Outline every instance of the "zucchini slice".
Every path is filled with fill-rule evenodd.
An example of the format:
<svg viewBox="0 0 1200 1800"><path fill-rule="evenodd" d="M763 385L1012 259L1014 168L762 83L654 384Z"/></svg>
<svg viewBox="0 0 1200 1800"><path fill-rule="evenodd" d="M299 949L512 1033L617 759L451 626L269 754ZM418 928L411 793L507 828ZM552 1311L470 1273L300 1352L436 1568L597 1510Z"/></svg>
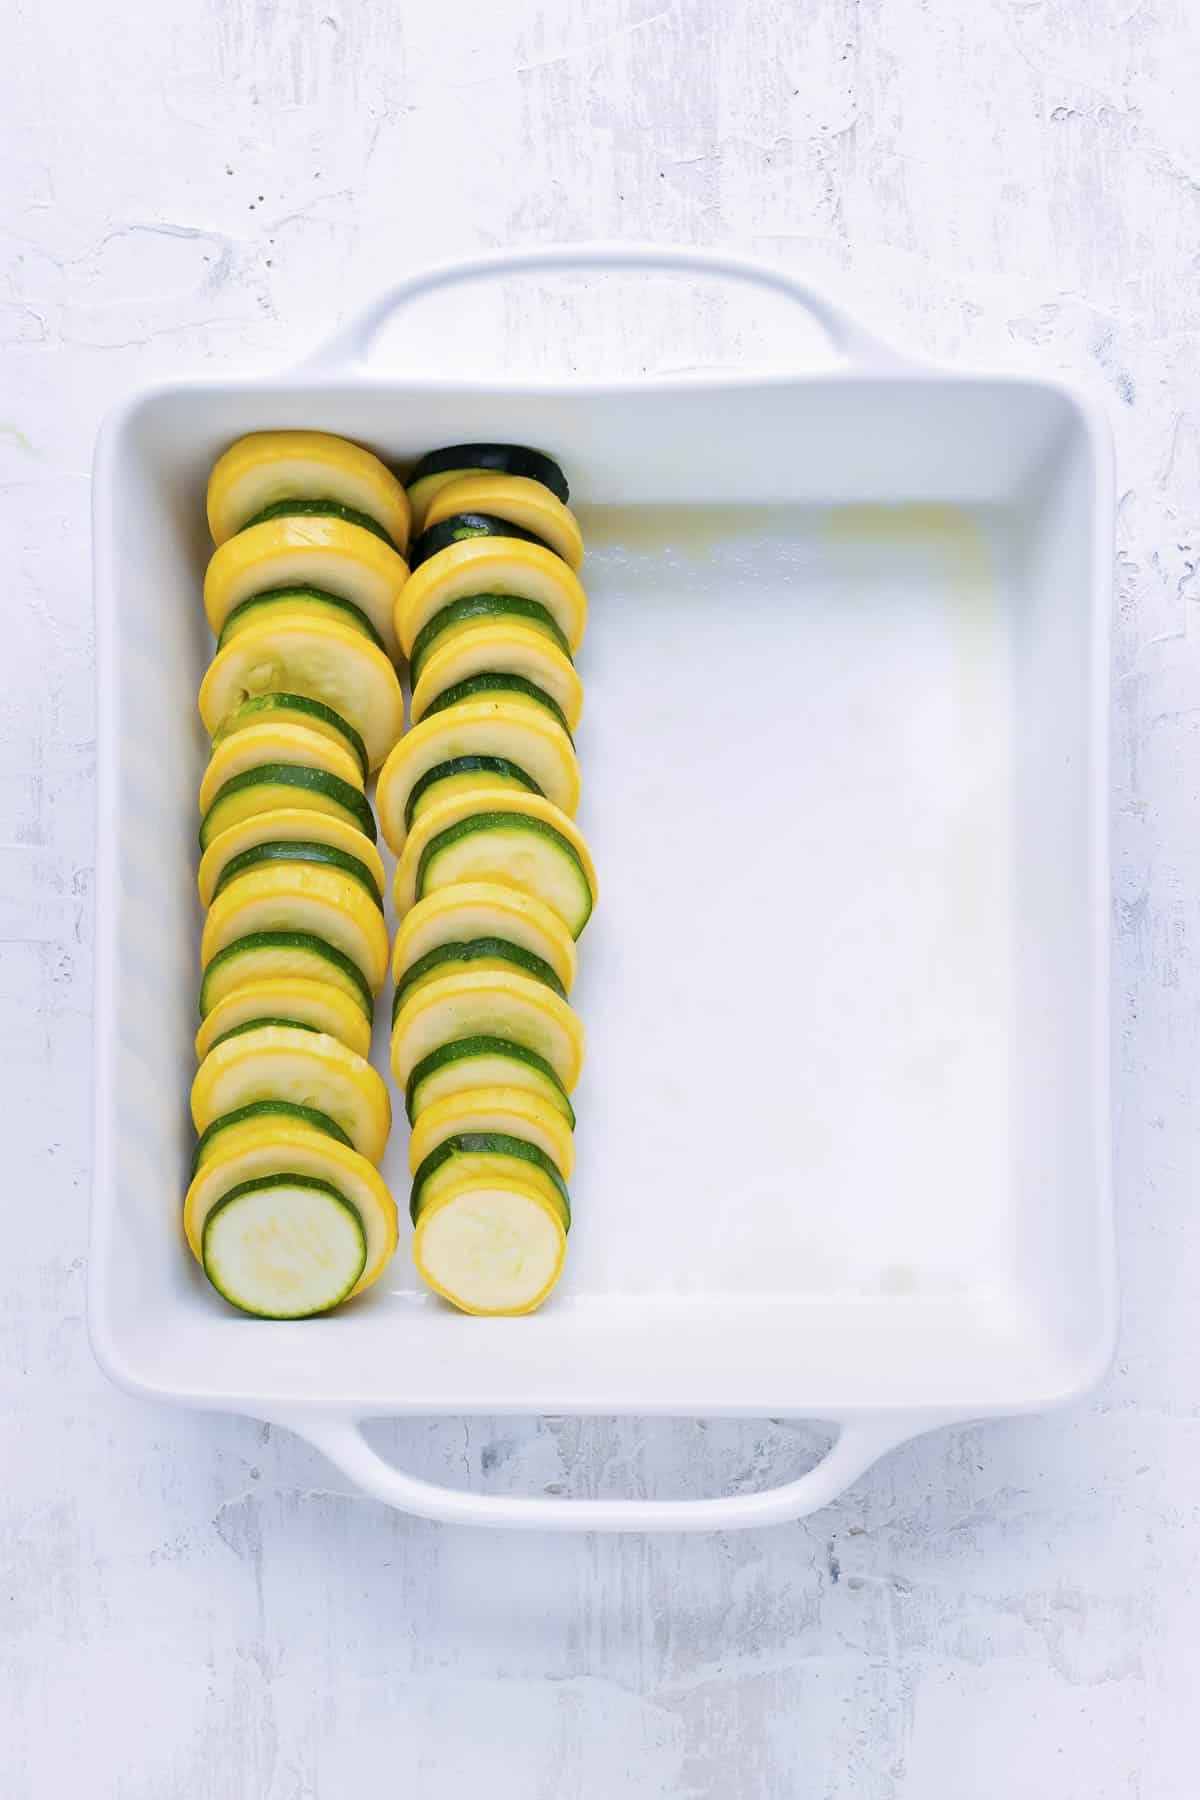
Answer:
<svg viewBox="0 0 1200 1800"><path fill-rule="evenodd" d="M414 783L404 810L405 833L411 830L415 821L437 804L466 795L495 790L541 795L541 789L526 772L504 758L485 756L465 756L450 759L431 768Z"/></svg>
<svg viewBox="0 0 1200 1800"><path fill-rule="evenodd" d="M445 944L429 951L410 966L396 986L392 1006L392 1021L414 992L436 979L463 972L517 970L540 982L565 1000L565 992L552 966L543 959L508 940L492 936Z"/></svg>
<svg viewBox="0 0 1200 1800"><path fill-rule="evenodd" d="M434 652L447 647L462 633L483 625L504 626L507 634L513 631L532 631L545 638L571 660L571 648L567 638L551 613L537 601L501 594L478 594L456 601L437 612L416 636L409 659L411 677L415 685L424 672L427 661Z"/></svg>
<svg viewBox="0 0 1200 1800"><path fill-rule="evenodd" d="M433 1052L464 1038L493 1037L524 1047L549 1064L562 1088L569 1094L577 1083L585 1054L583 1025L562 998L525 973L507 970L449 975L433 980L412 994L396 1016L391 1031L391 1068L398 1085L406 1087L416 1067Z"/></svg>
<svg viewBox="0 0 1200 1800"><path fill-rule="evenodd" d="M440 489L427 506L421 542L425 541L445 520L481 515L497 517L530 533L557 553L576 572L583 561L584 547L582 535L574 513L541 483L518 475L483 472L463 476Z"/></svg>
<svg viewBox="0 0 1200 1800"><path fill-rule="evenodd" d="M394 549L399 549L383 526L367 514L333 500L295 498L273 502L256 513L241 529L248 530L259 524L279 518L314 517L326 517L335 518L369 532Z"/></svg>
<svg viewBox="0 0 1200 1800"><path fill-rule="evenodd" d="M462 1179L423 1210L414 1233L413 1256L418 1273L431 1288L462 1312L483 1316L513 1316L531 1313L546 1299L560 1277L565 1259L566 1232L558 1211L526 1182L478 1177Z"/></svg>
<svg viewBox="0 0 1200 1800"><path fill-rule="evenodd" d="M408 494L412 515L412 531L420 532L430 500L446 484L471 474L489 472L518 476L539 482L564 504L569 500L568 482L560 465L544 453L522 446L499 444L476 443L449 446L430 453L420 459L408 478Z"/></svg>
<svg viewBox="0 0 1200 1800"><path fill-rule="evenodd" d="M520 698L471 699L414 726L393 749L380 773L375 800L385 840L398 854L406 838L405 816L410 796L421 777L440 764L465 756L491 756L513 764L531 778L549 801L569 815L575 814L580 794L579 765L568 734L544 709Z"/></svg>
<svg viewBox="0 0 1200 1800"><path fill-rule="evenodd" d="M485 789L433 805L415 821L397 864L392 896L399 917L427 895L460 882L486 882L514 888L546 904L577 939L594 909L597 887L594 867L586 842L572 821L549 802L535 796Z"/></svg>
<svg viewBox="0 0 1200 1800"><path fill-rule="evenodd" d="M220 1003L249 984L272 980L309 980L333 985L356 1005L369 1025L373 1018L373 995L364 975L351 959L319 936L299 931L250 932L216 953L204 969L200 990L199 1012L204 1021Z"/></svg>
<svg viewBox="0 0 1200 1800"><path fill-rule="evenodd" d="M356 1150L376 1164L382 1158L390 1128L390 1104L385 1083L370 1063L333 1037L294 1026L264 1024L259 1028L227 1039L208 1052L193 1081L190 1107L197 1132L203 1132L214 1120L260 1100L284 1100L319 1111L335 1121L350 1138Z"/></svg>
<svg viewBox="0 0 1200 1800"><path fill-rule="evenodd" d="M255 594L238 604L226 618L218 638L218 649L223 648L246 629L289 614L338 624L365 637L380 650L386 652L384 641L367 615L350 602L312 588L286 587Z"/></svg>
<svg viewBox="0 0 1200 1800"><path fill-rule="evenodd" d="M241 1031L262 1018L289 1023L333 1036L364 1058L370 1050L371 1023L357 1002L331 982L302 977L276 976L243 984L210 1009L195 1037L196 1061L202 1061L213 1046L234 1031Z"/></svg>
<svg viewBox="0 0 1200 1800"><path fill-rule="evenodd" d="M250 726L265 722L303 725L350 749L359 763L365 781L370 771L370 764L363 738L351 724L323 702L301 695L281 693L262 694L240 702L226 718L219 723L212 735L214 743Z"/></svg>
<svg viewBox="0 0 1200 1800"><path fill-rule="evenodd" d="M427 1206L435 1205L440 1195L455 1186L458 1181L474 1177L495 1178L528 1184L558 1210L565 1230L569 1230L571 1220L570 1203L565 1183L553 1159L531 1141L500 1132L461 1132L444 1138L422 1159L413 1176L409 1213L414 1225Z"/></svg>
<svg viewBox="0 0 1200 1800"><path fill-rule="evenodd" d="M560 919L540 901L515 888L493 883L463 883L427 895L406 914L396 934L392 963L392 979L399 984L407 970L440 946L482 938L500 938L518 946L551 966L565 994L570 992L577 973L576 945Z"/></svg>
<svg viewBox="0 0 1200 1800"><path fill-rule="evenodd" d="M396 653L394 607L408 577L408 565L394 547L357 525L335 517L288 515L250 525L220 544L210 559L204 581L204 609L214 635L219 635L230 614L243 602L266 591L311 586L351 603L367 616L392 656Z"/></svg>
<svg viewBox="0 0 1200 1800"><path fill-rule="evenodd" d="M374 844L358 829L335 816L300 807L284 807L271 812L256 813L213 839L202 858L197 879L201 904L209 906L227 865L258 845L316 844L340 852L363 865L376 892L382 895L386 882L383 862Z"/></svg>
<svg viewBox="0 0 1200 1800"><path fill-rule="evenodd" d="M200 1136L193 1157L192 1176L215 1156L227 1156L248 1144L260 1143L279 1123L298 1124L319 1134L329 1136L352 1149L349 1137L335 1121L315 1109L284 1101L271 1100L256 1102L215 1119Z"/></svg>
<svg viewBox="0 0 1200 1800"><path fill-rule="evenodd" d="M248 525L260 512L281 502L303 498L334 502L366 516L403 552L409 537L411 509L404 487L379 458L361 446L330 434L313 431L279 431L252 433L234 443L214 464L207 490L207 516L214 543L220 545Z"/></svg>
<svg viewBox="0 0 1200 1800"><path fill-rule="evenodd" d="M364 740L371 769L381 763L403 729L403 696L396 673L387 657L359 634L340 625L288 613L245 630L215 656L200 686L199 707L205 726L215 737L244 702L273 694L302 695L318 701L345 719Z"/></svg>
<svg viewBox="0 0 1200 1800"><path fill-rule="evenodd" d="M245 1313L269 1319L301 1319L329 1311L350 1295L362 1275L367 1255L366 1235L358 1212L333 1185L321 1179L285 1171L244 1182L226 1192L207 1215L202 1238L202 1264L209 1282L225 1299Z"/></svg>
<svg viewBox="0 0 1200 1800"><path fill-rule="evenodd" d="M484 680L501 689L507 680L523 684L515 690L551 700L564 727L573 733L582 715L583 689L571 659L542 631L503 617L462 627L432 649L414 686L410 711L413 722L450 703L449 694L461 699L463 683Z"/></svg>
<svg viewBox="0 0 1200 1800"><path fill-rule="evenodd" d="M232 881L253 869L269 866L290 866L296 863L333 869L358 883L382 911L383 899L371 869L359 858L319 842L294 840L285 842L269 841L244 850L226 863L217 881L213 899Z"/></svg>
<svg viewBox="0 0 1200 1800"><path fill-rule="evenodd" d="M467 701L488 699L525 701L543 707L570 737L570 731L565 714L555 699L534 683L517 674L490 671L473 675L448 687L422 709L422 716L435 716ZM420 720L414 714L413 724Z"/></svg>
<svg viewBox="0 0 1200 1800"><path fill-rule="evenodd" d="M378 1278L397 1245L398 1225L395 1204L377 1169L363 1155L303 1123L278 1118L239 1128L242 1135L234 1148L232 1131L228 1148L222 1148L205 1162L191 1182L184 1204L184 1227L193 1255L202 1262L204 1227L209 1214L225 1194L243 1182L285 1171L328 1181L350 1204L361 1218L367 1241L367 1262L353 1290L359 1293Z"/></svg>
<svg viewBox="0 0 1200 1800"><path fill-rule="evenodd" d="M455 1092L425 1108L413 1128L409 1148L409 1171L415 1176L428 1157L449 1139L458 1139L463 1134L497 1134L522 1141L537 1149L551 1164L563 1182L571 1180L575 1158L573 1133L563 1114L534 1092L518 1088L493 1087Z"/></svg>
<svg viewBox="0 0 1200 1800"><path fill-rule="evenodd" d="M282 931L306 933L322 939L352 961L373 993L378 993L386 976L389 949L387 928L380 907L359 883L337 870L312 864L284 863L251 868L238 876L216 896L209 911L201 936L201 961L203 968L220 952L239 939L255 933Z"/></svg>
<svg viewBox="0 0 1200 1800"><path fill-rule="evenodd" d="M260 814L274 814L281 810L302 809L336 818L373 843L376 836L375 818L361 789L322 769L286 763L263 763L232 778L219 789L203 819L199 836L200 847L205 853L218 837Z"/></svg>
<svg viewBox="0 0 1200 1800"><path fill-rule="evenodd" d="M569 1098L551 1064L529 1048L494 1036L476 1035L446 1043L423 1058L411 1071L405 1093L405 1107L411 1123L415 1124L428 1109L449 1098L477 1089L518 1089L536 1097L560 1114L573 1131L576 1119Z"/></svg>
<svg viewBox="0 0 1200 1800"><path fill-rule="evenodd" d="M459 511L442 517L436 525L428 525L412 547L412 567L416 568L463 541L484 537L523 542L550 550L551 546L535 532L498 515L479 511Z"/></svg>
<svg viewBox="0 0 1200 1800"><path fill-rule="evenodd" d="M322 734L304 725L262 722L224 739L214 747L199 789L199 804L202 814L209 810L218 791L237 776L265 764L285 764L326 771L347 785L362 790L363 780L358 763L349 751Z"/></svg>
<svg viewBox="0 0 1200 1800"><path fill-rule="evenodd" d="M516 540L490 537L459 541L413 572L401 593L396 608L396 631L405 654L410 655L419 633L443 610L469 597L507 595L537 603L549 613L567 641L572 656L578 652L586 627L587 599L579 579L563 560L542 546Z"/></svg>

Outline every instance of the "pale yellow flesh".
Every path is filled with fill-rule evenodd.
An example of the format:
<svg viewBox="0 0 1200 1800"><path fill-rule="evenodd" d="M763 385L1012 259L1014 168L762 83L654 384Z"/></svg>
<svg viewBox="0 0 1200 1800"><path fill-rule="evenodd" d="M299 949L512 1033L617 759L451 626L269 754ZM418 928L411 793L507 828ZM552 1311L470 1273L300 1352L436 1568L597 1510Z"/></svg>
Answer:
<svg viewBox="0 0 1200 1800"><path fill-rule="evenodd" d="M281 1100L322 1112L343 1128L356 1149L373 1163L378 1163L386 1147L391 1118L389 1092L375 1068L332 1036L284 1026L266 1026L217 1045L203 1060L192 1085L191 1104L193 1122L198 1134L222 1116L263 1100Z"/></svg>
<svg viewBox="0 0 1200 1800"><path fill-rule="evenodd" d="M323 702L354 726L364 741L372 769L380 765L403 729L404 703L398 677L386 655L360 634L338 623L281 611L268 621L249 626L216 654L201 684L198 706L209 734L216 733L242 701L267 693L297 693Z"/></svg>
<svg viewBox="0 0 1200 1800"><path fill-rule="evenodd" d="M363 1156L300 1121L248 1121L221 1135L231 1140L195 1175L184 1202L184 1228L192 1254L201 1262L203 1226L210 1210L236 1185L258 1177L286 1172L325 1179L348 1199L359 1215L367 1235L367 1263L353 1293L359 1293L379 1277L395 1249L398 1236L397 1207L376 1168Z"/></svg>
<svg viewBox="0 0 1200 1800"><path fill-rule="evenodd" d="M578 959L575 943L559 918L543 903L520 890L495 883L462 883L426 896L406 913L396 934L392 962L392 980L398 983L407 969L433 950L446 944L495 937L515 944L548 962L569 994L575 981Z"/></svg>
<svg viewBox="0 0 1200 1800"><path fill-rule="evenodd" d="M365 1265L365 1233L355 1213L326 1192L284 1183L243 1195L216 1213L204 1238L205 1272L224 1298L252 1313L275 1318L306 1318L329 1310L351 1293Z"/></svg>
<svg viewBox="0 0 1200 1800"><path fill-rule="evenodd" d="M395 608L408 577L408 565L398 553L365 528L332 517L295 515L276 518L247 528L218 546L210 560L204 580L204 607L211 630L218 637L227 617L244 601L264 592L289 587L314 587L356 605L374 625L390 656L397 653Z"/></svg>
<svg viewBox="0 0 1200 1800"><path fill-rule="evenodd" d="M473 1036L494 1036L527 1047L548 1062L568 1095L577 1083L584 1058L584 1032L578 1016L551 990L529 976L512 971L449 975L422 986L402 1005L391 1032L391 1069L398 1084L405 1089L412 1070L427 1055L449 1043Z"/></svg>
<svg viewBox="0 0 1200 1800"><path fill-rule="evenodd" d="M267 507L287 499L333 501L370 516L386 530L402 553L409 538L411 511L404 487L377 456L353 442L313 430L251 433L231 446L217 461L210 476L207 495L208 520L214 543L221 544Z"/></svg>
<svg viewBox="0 0 1200 1800"><path fill-rule="evenodd" d="M369 1055L371 1027L360 1007L333 983L296 977L274 978L248 982L212 1007L195 1037L196 1060L203 1061L216 1040L230 1031L260 1019L290 1019L336 1038L361 1057Z"/></svg>
<svg viewBox="0 0 1200 1800"><path fill-rule="evenodd" d="M410 1173L415 1174L423 1159L448 1138L466 1132L498 1132L530 1142L551 1159L565 1182L570 1180L574 1169L574 1144L571 1129L563 1115L534 1093L519 1087L493 1087L478 1089L466 1089L426 1106L413 1126L409 1146Z"/></svg>
<svg viewBox="0 0 1200 1800"><path fill-rule="evenodd" d="M419 722L433 702L449 688L480 674L516 675L534 684L556 702L564 714L569 729L574 732L582 715L583 691L579 676L566 656L545 634L516 622L489 622L462 628L430 653L412 696L411 715L414 723Z"/></svg>
<svg viewBox="0 0 1200 1800"><path fill-rule="evenodd" d="M467 473L442 487L426 506L423 530L461 513L476 512L501 518L537 535L575 571L579 570L584 554L583 538L575 515L550 490L534 479L490 471Z"/></svg>
<svg viewBox="0 0 1200 1800"><path fill-rule="evenodd" d="M236 876L212 903L201 937L201 964L205 969L217 953L239 938L263 931L293 931L315 934L349 957L365 978L372 993L378 993L386 977L389 951L388 935L383 913L358 882L340 872L314 865L296 863L263 866Z"/></svg>
<svg viewBox="0 0 1200 1800"><path fill-rule="evenodd" d="M388 845L399 854L406 837L404 815L411 791L423 775L439 764L466 755L502 757L527 773L553 805L572 817L578 806L581 782L578 762L569 737L559 724L537 703L505 696L494 700L469 700L416 724L395 746L381 770L375 799L380 825Z"/></svg>
<svg viewBox="0 0 1200 1800"><path fill-rule="evenodd" d="M494 1181L460 1186L423 1211L415 1229L413 1252L417 1271L430 1287L465 1313L495 1316L515 1316L533 1311L547 1298L560 1276L565 1258L566 1238L561 1221L547 1204L517 1184Z"/></svg>
<svg viewBox="0 0 1200 1800"><path fill-rule="evenodd" d="M334 742L321 733L299 724L263 723L232 734L215 745L199 789L199 808L202 815L208 811L220 790L227 782L252 769L275 763L317 769L335 776L362 793L364 785L360 764L349 749Z"/></svg>
<svg viewBox="0 0 1200 1800"><path fill-rule="evenodd" d="M202 856L198 874L198 889L201 902L206 907L211 904L215 888L227 863L244 852L266 844L308 842L320 844L353 857L365 865L376 882L380 894L385 893L386 879L383 862L376 847L360 830L333 814L317 813L312 809L294 806L260 812L219 833Z"/></svg>
<svg viewBox="0 0 1200 1800"><path fill-rule="evenodd" d="M565 636L573 654L577 653L586 628L587 598L579 579L563 560L545 547L512 540L478 538L455 543L418 566L409 578L396 604L395 629L405 656L409 656L418 633L438 611L457 600L483 593L507 594L539 602L549 611Z"/></svg>

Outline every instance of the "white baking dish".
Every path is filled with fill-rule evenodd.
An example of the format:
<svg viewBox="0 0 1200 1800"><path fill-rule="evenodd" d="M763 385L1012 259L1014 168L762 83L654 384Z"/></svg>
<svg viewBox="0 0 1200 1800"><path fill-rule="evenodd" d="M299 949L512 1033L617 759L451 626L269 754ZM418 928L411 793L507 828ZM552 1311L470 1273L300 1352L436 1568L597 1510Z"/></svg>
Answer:
<svg viewBox="0 0 1200 1800"><path fill-rule="evenodd" d="M817 295L769 269L702 252L600 248L519 252L435 271L401 284L311 364L277 377L168 383L140 394L107 421L96 453L95 530L100 749L95 1152L90 1318L97 1357L128 1391L287 1424L383 1501L440 1519L540 1527L714 1529L797 1517L827 1502L891 1445L939 1423L1059 1405L1094 1385L1112 1354L1116 1309L1109 1169L1106 773L1111 481L1105 424L1061 384L940 372L884 351ZM194 698L211 647L200 604L206 471L221 447L251 429L308 425L354 436L401 463L440 443L496 437L542 445L566 465L589 539L582 819L601 871L601 906L583 941L578 1002L589 1033L568 1275L554 1301L530 1320L465 1320L430 1299L413 1279L406 1230L388 1279L329 1321L275 1325L239 1318L206 1287L180 1240L197 974L196 787L206 753ZM365 366L378 326L409 300L469 277L569 268L721 273L787 294L826 327L836 358L824 372L589 385L380 378ZM658 1502L496 1497L438 1488L393 1469L363 1438L358 1422L380 1414L502 1412L798 1415L836 1422L841 1432L827 1459L803 1479L761 1494ZM385 1169L404 1205L405 1131L400 1123Z"/></svg>

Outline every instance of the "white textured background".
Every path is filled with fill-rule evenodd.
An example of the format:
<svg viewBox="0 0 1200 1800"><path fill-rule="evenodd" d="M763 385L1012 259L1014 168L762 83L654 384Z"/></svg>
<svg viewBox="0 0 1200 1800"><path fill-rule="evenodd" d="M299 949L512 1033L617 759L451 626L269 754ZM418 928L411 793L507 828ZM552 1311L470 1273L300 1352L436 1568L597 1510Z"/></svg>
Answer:
<svg viewBox="0 0 1200 1800"><path fill-rule="evenodd" d="M1194 1800L1200 1676L1200 1240L1196 1106L1200 1016L1200 716L1196 558L1200 522L1200 20L1190 0L708 0L125 0L8 0L0 73L0 513L5 551L0 699L0 989L5 1191L0 1286L0 1788L6 1800L84 1792L98 1800L332 1800L401 1791L425 1800L840 1796L863 1800ZM156 374L284 364L398 271L461 250L518 241L625 235L739 246L840 285L884 335L943 357L994 364L1027 357L1080 378L1108 405L1119 442L1115 736L1117 1162L1125 1308L1124 1344L1110 1382L1074 1414L939 1435L898 1454L810 1526L689 1541L501 1540L409 1522L353 1496L308 1449L242 1421L152 1410L112 1392L91 1363L82 1319L87 1195L93 746L87 471L98 417L127 388ZM784 1471L802 1435L789 1428L478 1422L405 1427L395 1438L424 1470L494 1486L706 1491ZM506 304L479 359L516 347L557 367L708 361L741 345L726 308L633 311L606 332L594 309Z"/></svg>

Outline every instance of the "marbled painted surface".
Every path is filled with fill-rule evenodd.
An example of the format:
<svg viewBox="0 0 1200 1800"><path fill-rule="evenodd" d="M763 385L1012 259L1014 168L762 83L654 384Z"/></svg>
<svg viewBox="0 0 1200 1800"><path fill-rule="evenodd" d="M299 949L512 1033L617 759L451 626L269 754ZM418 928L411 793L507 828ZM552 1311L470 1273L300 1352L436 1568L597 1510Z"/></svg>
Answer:
<svg viewBox="0 0 1200 1800"><path fill-rule="evenodd" d="M1200 1661L1200 1232L1196 1231L1200 687L1195 564L1200 520L1200 22L1188 0L728 2L249 0L13 4L7 10L0 107L0 513L6 550L5 659L0 689L0 955L7 1233L0 1273L0 1363L5 1473L0 1499L0 1788L9 1800L79 1791L120 1800L331 1800L386 1791L575 1800L855 1796L855 1800L1192 1800ZM497 1539L413 1523L354 1497L307 1448L244 1421L151 1410L111 1391L91 1363L84 1326L93 735L86 470L100 413L132 384L158 374L285 363L398 270L456 251L515 241L622 235L739 246L841 285L882 333L942 357L1070 371L1110 408L1119 452L1114 773L1118 1179L1126 1321L1118 1366L1093 1403L1065 1416L942 1434L894 1456L826 1516L765 1534L681 1541ZM790 1428L479 1422L398 1427L395 1440L424 1469L517 1491L553 1484L698 1492L784 1470L806 1439ZM481 350L556 367L666 366L738 355L758 339L728 307L523 301L471 311Z"/></svg>

